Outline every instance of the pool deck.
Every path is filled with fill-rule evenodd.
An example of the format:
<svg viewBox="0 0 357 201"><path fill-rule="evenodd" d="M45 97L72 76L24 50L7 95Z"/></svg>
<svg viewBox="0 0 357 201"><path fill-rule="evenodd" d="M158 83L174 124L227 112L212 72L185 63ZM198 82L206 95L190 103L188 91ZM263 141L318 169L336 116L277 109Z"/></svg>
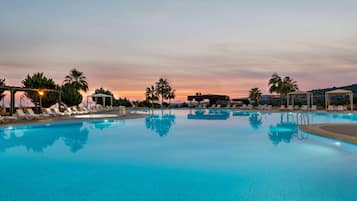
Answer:
<svg viewBox="0 0 357 201"><path fill-rule="evenodd" d="M89 118L77 118L79 117L74 118L73 116L53 117L51 117L39 120L19 120L2 123L1 122L0 127L15 126L22 125L37 124L41 124L59 122L80 121L100 120L103 119L110 119L114 120L116 119L120 120L125 119L131 119L142 118L147 116L147 114L128 113L124 115L119 115L117 111L110 111L108 112L104 112L90 113L93 114L117 114L118 116L116 117L109 117ZM77 115L75 116L79 116L81 115Z"/></svg>
<svg viewBox="0 0 357 201"><path fill-rule="evenodd" d="M299 126L301 127L299 128L307 132L326 137L333 138L344 141L352 143L357 144L357 125L356 123L354 124L316 124Z"/></svg>

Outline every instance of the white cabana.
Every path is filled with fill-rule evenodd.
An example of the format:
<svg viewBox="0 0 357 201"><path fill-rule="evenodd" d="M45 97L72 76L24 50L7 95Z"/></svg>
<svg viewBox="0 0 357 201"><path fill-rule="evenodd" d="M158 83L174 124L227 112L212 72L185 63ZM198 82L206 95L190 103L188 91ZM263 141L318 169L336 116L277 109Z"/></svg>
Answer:
<svg viewBox="0 0 357 201"><path fill-rule="evenodd" d="M350 108L352 112L353 110L353 92L349 90L337 89L338 90L329 91L325 93L325 106L327 111L329 105L330 105L331 100L331 96L338 95L345 95L349 96L350 102Z"/></svg>
<svg viewBox="0 0 357 201"><path fill-rule="evenodd" d="M113 96L107 94L103 94L99 93L98 94L94 94L90 95L87 96L87 107L88 105L88 101L89 97L92 97L93 98L96 103L98 99L98 98L102 98L102 105L105 106L106 100L106 98L110 98L111 106L113 106Z"/></svg>
<svg viewBox="0 0 357 201"><path fill-rule="evenodd" d="M294 107L294 100L296 96L306 96L307 100L307 106L310 108L313 103L313 93L305 91L293 91L295 92L291 92L287 94L287 105L290 105L290 96L292 100L291 99L291 103Z"/></svg>

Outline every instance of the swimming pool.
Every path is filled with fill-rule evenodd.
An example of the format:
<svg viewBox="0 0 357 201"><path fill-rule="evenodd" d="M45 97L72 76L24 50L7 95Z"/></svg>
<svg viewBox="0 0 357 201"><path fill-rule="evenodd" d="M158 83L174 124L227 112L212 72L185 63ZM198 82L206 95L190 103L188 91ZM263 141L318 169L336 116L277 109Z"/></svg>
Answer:
<svg viewBox="0 0 357 201"><path fill-rule="evenodd" d="M297 113L269 113L217 110L169 110L159 111L145 118L125 120L95 120L0 128L0 201L62 201L66 200L101 201L223 201L251 200L278 201L346 201L357 200L356 192L357 180L357 146L335 140L304 133L297 128L297 124L333 122L357 122L357 114Z"/></svg>

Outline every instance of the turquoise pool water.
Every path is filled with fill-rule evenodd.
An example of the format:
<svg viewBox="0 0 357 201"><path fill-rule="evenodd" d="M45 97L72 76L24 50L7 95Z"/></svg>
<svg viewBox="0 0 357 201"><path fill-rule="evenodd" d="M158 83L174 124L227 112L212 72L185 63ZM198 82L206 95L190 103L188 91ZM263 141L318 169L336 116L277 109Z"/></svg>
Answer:
<svg viewBox="0 0 357 201"><path fill-rule="evenodd" d="M218 110L173 110L171 111L157 111L146 118L114 121L108 120L49 124L0 128L0 201L239 201L350 201L357 200L357 146L342 142L305 133L297 129L297 124L332 122L357 122L357 114L300 113L265 113Z"/></svg>

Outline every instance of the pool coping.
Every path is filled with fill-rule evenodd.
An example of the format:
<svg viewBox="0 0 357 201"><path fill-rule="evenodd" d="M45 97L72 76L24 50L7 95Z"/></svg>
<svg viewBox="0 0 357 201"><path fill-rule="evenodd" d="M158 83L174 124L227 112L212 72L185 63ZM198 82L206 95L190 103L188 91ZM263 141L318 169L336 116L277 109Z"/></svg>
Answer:
<svg viewBox="0 0 357 201"><path fill-rule="evenodd" d="M99 120L117 120L130 119L134 119L143 118L147 116L147 114L129 113L128 113L124 115L119 115L115 117L108 117L88 118L74 118L73 116L63 117L51 117L46 119L36 120L17 120L12 122L8 122L0 124L0 129L1 127L18 126L30 125L43 124L51 123L68 122L88 121ZM110 113L92 113L95 114L112 114Z"/></svg>
<svg viewBox="0 0 357 201"><path fill-rule="evenodd" d="M324 124L320 124L300 125L299 127L301 130L314 134L325 137L332 138L336 139L355 144L357 144L357 123L343 123L335 124L328 123Z"/></svg>

